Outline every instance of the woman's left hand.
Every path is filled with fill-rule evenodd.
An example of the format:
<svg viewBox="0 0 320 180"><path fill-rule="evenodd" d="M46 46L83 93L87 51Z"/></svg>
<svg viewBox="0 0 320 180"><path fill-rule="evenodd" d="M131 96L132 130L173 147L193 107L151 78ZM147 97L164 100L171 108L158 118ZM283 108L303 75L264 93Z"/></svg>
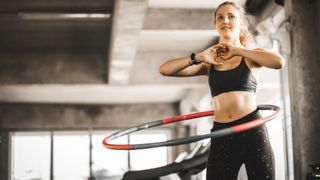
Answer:
<svg viewBox="0 0 320 180"><path fill-rule="evenodd" d="M218 57L219 57L224 60L227 60L232 58L232 57L237 55L236 51L237 49L237 47L230 43L222 43L218 45L218 52L220 48L222 52L218 53Z"/></svg>

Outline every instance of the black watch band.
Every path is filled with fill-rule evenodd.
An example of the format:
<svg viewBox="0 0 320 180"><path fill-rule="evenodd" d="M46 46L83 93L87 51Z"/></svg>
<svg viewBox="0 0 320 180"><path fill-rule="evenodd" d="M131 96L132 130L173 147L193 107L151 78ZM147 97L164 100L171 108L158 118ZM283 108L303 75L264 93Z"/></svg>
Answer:
<svg viewBox="0 0 320 180"><path fill-rule="evenodd" d="M191 65L196 65L201 63L198 61L197 60L195 57L195 53L193 53L190 55L191 61Z"/></svg>

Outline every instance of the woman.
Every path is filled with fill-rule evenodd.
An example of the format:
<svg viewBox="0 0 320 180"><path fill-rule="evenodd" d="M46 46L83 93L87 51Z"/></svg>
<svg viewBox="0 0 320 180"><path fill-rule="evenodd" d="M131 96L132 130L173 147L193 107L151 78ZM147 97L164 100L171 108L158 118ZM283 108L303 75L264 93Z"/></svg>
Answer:
<svg viewBox="0 0 320 180"><path fill-rule="evenodd" d="M227 1L219 5L215 12L214 24L220 36L219 44L214 45L196 54L192 53L190 57L184 57L170 60L161 65L160 72L162 75L184 77L202 75L208 76L210 89L213 99L213 104L215 111L214 127L211 129L214 131L250 121L261 117L257 109L255 93L257 85L256 77L258 77L261 67L265 67L275 69L281 69L284 65L284 61L281 55L261 49L253 49L249 48L250 34L245 23L244 11L242 7L232 2ZM242 164L245 164L249 180L254 180L275 179L274 159L272 150L269 142L267 129L264 125L242 133L213 140L211 140L211 147L207 165L207 180L237 180L238 172Z"/></svg>

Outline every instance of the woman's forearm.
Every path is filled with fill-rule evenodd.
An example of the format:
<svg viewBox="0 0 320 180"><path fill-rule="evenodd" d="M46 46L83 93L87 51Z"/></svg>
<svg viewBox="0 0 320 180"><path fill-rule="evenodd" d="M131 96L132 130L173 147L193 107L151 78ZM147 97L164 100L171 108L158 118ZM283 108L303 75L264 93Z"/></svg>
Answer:
<svg viewBox="0 0 320 180"><path fill-rule="evenodd" d="M254 49L254 50L243 48L238 48L236 54L240 56L242 56L249 59L262 66L269 67L267 68L279 69L283 68L285 64L284 58L280 55L279 54L263 50L264 49Z"/></svg>
<svg viewBox="0 0 320 180"><path fill-rule="evenodd" d="M190 66L190 57L183 57L181 58L173 59L166 62L160 66L159 70L162 75L168 76L175 75L180 71Z"/></svg>

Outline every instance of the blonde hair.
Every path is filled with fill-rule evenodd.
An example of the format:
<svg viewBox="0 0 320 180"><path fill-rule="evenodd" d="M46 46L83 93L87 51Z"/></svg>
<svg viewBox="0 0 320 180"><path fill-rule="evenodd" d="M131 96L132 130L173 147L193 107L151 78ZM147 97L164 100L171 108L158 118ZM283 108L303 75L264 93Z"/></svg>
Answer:
<svg viewBox="0 0 320 180"><path fill-rule="evenodd" d="M252 45L254 41L253 37L248 28L248 25L246 17L246 13L243 7L238 4L234 3L236 2L225 1L219 5L215 11L214 16L214 23L216 23L216 15L219 8L225 5L231 5L235 7L239 12L241 20L240 31L240 37L239 39L241 43L244 47L248 47Z"/></svg>

